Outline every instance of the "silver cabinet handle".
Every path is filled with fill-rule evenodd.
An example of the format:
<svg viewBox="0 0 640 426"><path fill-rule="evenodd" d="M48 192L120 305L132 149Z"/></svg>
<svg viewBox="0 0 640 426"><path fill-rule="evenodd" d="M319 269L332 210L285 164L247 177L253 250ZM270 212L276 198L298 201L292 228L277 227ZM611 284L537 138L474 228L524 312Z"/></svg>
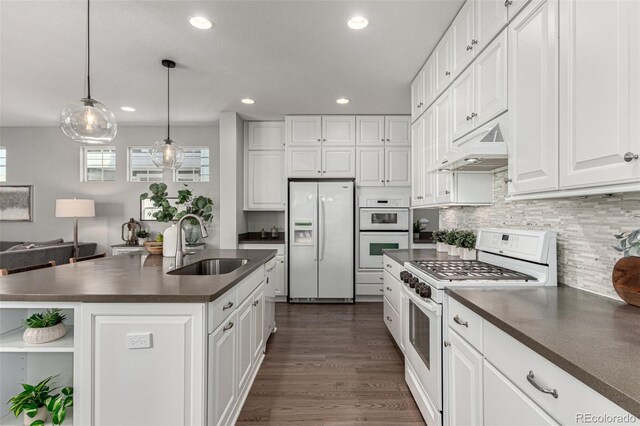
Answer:
<svg viewBox="0 0 640 426"><path fill-rule="evenodd" d="M231 329L234 325L234 323L233 322L229 322L228 324L223 327L223 331L227 331Z"/></svg>
<svg viewBox="0 0 640 426"><path fill-rule="evenodd" d="M392 322L392 319L388 316L386 317L387 321Z"/></svg>
<svg viewBox="0 0 640 426"><path fill-rule="evenodd" d="M463 326L468 327L468 322L461 320L459 316L457 314L453 319L456 323Z"/></svg>
<svg viewBox="0 0 640 426"><path fill-rule="evenodd" d="M269 277L266 277L266 283L268 286L269 282Z"/></svg>
<svg viewBox="0 0 640 426"><path fill-rule="evenodd" d="M448 163L448 160L443 160L441 164L444 164Z"/></svg>
<svg viewBox="0 0 640 426"><path fill-rule="evenodd" d="M451 73L449 71L445 71L445 76L450 76Z"/></svg>
<svg viewBox="0 0 640 426"><path fill-rule="evenodd" d="M382 288L379 289L380 292L384 292L384 289Z"/></svg>
<svg viewBox="0 0 640 426"><path fill-rule="evenodd" d="M471 118L477 117L478 115L477 113L473 112L471 114Z"/></svg>
<svg viewBox="0 0 640 426"><path fill-rule="evenodd" d="M259 304L260 300L259 299L255 301L254 301L252 305L255 307L256 306Z"/></svg>
<svg viewBox="0 0 640 426"><path fill-rule="evenodd" d="M387 268L391 268L391 265L390 264L386 264L386 265Z"/></svg>
<svg viewBox="0 0 640 426"><path fill-rule="evenodd" d="M449 195L450 193L449 189L448 191L447 189L445 192L445 195Z"/></svg>
<svg viewBox="0 0 640 426"><path fill-rule="evenodd" d="M321 141L320 137L319 139L317 139L318 142L322 142Z"/></svg>
<svg viewBox="0 0 640 426"><path fill-rule="evenodd" d="M380 140L383 142L386 140L383 138ZM420 107L420 105L417 106Z"/></svg>
<svg viewBox="0 0 640 426"><path fill-rule="evenodd" d="M469 51L473 49L474 48L470 45L467 45L466 48L467 51Z"/></svg>
<svg viewBox="0 0 640 426"><path fill-rule="evenodd" d="M506 183L511 183L512 181L512 179L507 177L506 177L502 180Z"/></svg>
<svg viewBox="0 0 640 426"><path fill-rule="evenodd" d="M451 346L450 342L446 341L444 341L443 344L446 348L447 347Z"/></svg>
<svg viewBox="0 0 640 426"><path fill-rule="evenodd" d="M553 397L557 399L558 397L558 393L556 389L553 389L545 388L538 383L535 379L535 376L532 370L530 370L527 376L527 379L532 386L541 392L544 393L552 395Z"/></svg>
<svg viewBox="0 0 640 426"><path fill-rule="evenodd" d="M386 287L387 291L391 292L393 290L389 287Z"/></svg>
<svg viewBox="0 0 640 426"><path fill-rule="evenodd" d="M384 180L381 180L381 183L384 183Z"/></svg>
<svg viewBox="0 0 640 426"><path fill-rule="evenodd" d="M505 0L504 4L505 6L506 7L511 6L513 4L512 0Z"/></svg>
<svg viewBox="0 0 640 426"><path fill-rule="evenodd" d="M316 172L320 174L322 172L319 170Z"/></svg>
<svg viewBox="0 0 640 426"><path fill-rule="evenodd" d="M466 116L466 121L468 121L472 120L472 117L468 116Z"/></svg>
<svg viewBox="0 0 640 426"><path fill-rule="evenodd" d="M326 138L325 139L324 137L323 142L326 142Z"/></svg>
<svg viewBox="0 0 640 426"><path fill-rule="evenodd" d="M384 277L379 277L380 280L384 280Z"/></svg>
<svg viewBox="0 0 640 426"><path fill-rule="evenodd" d="M472 39L471 42L472 45L478 44L478 40L476 39Z"/></svg>
<svg viewBox="0 0 640 426"><path fill-rule="evenodd" d="M235 305L234 304L232 301L229 301L228 303L223 306L223 311L231 308Z"/></svg>
<svg viewBox="0 0 640 426"><path fill-rule="evenodd" d="M627 152L624 156L624 161L626 162L630 162L634 160L638 160L639 159L639 155L631 152Z"/></svg>

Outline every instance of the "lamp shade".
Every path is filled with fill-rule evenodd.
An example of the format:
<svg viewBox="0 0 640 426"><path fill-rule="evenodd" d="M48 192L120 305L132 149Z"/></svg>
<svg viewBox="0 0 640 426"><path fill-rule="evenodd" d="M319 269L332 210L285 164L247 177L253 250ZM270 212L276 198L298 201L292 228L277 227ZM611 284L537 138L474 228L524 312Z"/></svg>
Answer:
<svg viewBox="0 0 640 426"><path fill-rule="evenodd" d="M55 213L56 217L95 217L95 207L94 200L82 199L56 199L56 209Z"/></svg>

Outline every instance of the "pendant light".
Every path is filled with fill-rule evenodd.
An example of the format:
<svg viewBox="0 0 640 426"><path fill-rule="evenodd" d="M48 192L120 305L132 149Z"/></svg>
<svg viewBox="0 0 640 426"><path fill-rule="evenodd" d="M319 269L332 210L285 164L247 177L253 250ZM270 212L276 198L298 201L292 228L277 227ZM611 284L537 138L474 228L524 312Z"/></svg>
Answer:
<svg viewBox="0 0 640 426"><path fill-rule="evenodd" d="M117 125L115 117L111 110L106 106L96 100L91 98L90 75L90 0L87 0L87 95L78 102L68 105L61 111L60 118L60 122L61 128L65 135L75 142L96 145L110 143L114 138L117 132Z"/></svg>
<svg viewBox="0 0 640 426"><path fill-rule="evenodd" d="M150 152L153 163L159 167L169 169L176 169L180 168L184 160L184 150L170 138L170 70L176 67L176 62L166 59L162 60L162 65L167 68L167 135L166 139L158 140L153 146Z"/></svg>

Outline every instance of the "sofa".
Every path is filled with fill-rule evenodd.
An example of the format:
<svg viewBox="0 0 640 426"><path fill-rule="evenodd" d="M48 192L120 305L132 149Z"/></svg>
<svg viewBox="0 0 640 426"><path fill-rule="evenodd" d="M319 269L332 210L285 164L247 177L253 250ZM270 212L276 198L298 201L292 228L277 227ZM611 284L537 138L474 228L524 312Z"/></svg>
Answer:
<svg viewBox="0 0 640 426"><path fill-rule="evenodd" d="M41 242L0 241L0 269L10 269L41 264L51 261L55 261L57 265L69 263L69 259L73 256L73 242L65 242L60 239L55 241ZM79 243L79 256L82 257L95 254L97 243Z"/></svg>

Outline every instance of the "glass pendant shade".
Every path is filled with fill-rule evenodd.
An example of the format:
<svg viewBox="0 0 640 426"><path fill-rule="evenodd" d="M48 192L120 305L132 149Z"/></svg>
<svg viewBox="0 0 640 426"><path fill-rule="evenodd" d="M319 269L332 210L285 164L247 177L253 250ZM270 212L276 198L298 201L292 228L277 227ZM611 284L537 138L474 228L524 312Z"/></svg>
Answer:
<svg viewBox="0 0 640 426"><path fill-rule="evenodd" d="M184 150L178 145L170 139L156 141L150 152L153 163L158 167L174 170L180 168L184 161Z"/></svg>
<svg viewBox="0 0 640 426"><path fill-rule="evenodd" d="M85 144L97 145L110 143L116 135L117 131L117 125L114 114L107 106L93 99L83 98L79 102L67 105L62 111L60 117L61 128L65 135L75 142Z"/></svg>

